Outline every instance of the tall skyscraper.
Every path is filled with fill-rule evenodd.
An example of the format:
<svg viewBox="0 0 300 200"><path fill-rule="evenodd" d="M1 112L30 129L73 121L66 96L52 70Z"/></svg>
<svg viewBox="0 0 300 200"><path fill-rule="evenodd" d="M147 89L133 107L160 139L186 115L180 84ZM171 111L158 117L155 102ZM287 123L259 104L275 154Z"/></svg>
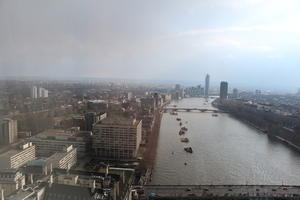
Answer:
<svg viewBox="0 0 300 200"><path fill-rule="evenodd" d="M220 99L227 99L228 97L228 83L224 81L222 81L220 85Z"/></svg>
<svg viewBox="0 0 300 200"><path fill-rule="evenodd" d="M5 145L13 143L17 140L17 121L15 120L7 119L3 119L1 120L0 121L0 145Z"/></svg>
<svg viewBox="0 0 300 200"><path fill-rule="evenodd" d="M205 90L204 94L206 97L209 96L209 86L210 78L209 74L207 74L205 80Z"/></svg>

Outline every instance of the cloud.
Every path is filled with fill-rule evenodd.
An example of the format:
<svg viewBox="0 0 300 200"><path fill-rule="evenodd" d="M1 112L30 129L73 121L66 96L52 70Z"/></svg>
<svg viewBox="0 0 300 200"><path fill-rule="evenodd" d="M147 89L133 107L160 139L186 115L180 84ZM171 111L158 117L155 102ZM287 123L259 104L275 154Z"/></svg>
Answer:
<svg viewBox="0 0 300 200"><path fill-rule="evenodd" d="M236 26L223 28L213 29L201 29L188 31L177 33L177 36L194 36L206 34L220 33L237 32L251 32L256 31L275 32L283 32L296 33L300 33L300 24L294 24L292 25L268 25L248 26Z"/></svg>

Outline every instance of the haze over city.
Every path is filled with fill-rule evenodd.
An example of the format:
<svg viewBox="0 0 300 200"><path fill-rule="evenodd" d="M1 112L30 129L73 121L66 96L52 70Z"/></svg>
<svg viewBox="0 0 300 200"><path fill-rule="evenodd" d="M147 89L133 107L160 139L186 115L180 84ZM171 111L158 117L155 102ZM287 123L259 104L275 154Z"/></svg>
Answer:
<svg viewBox="0 0 300 200"><path fill-rule="evenodd" d="M0 76L31 76L56 77L84 77L153 80L174 80L185 83L198 83L208 73L212 75L212 82L218 83L222 80L228 80L232 86L272 89L283 89L295 92L300 84L298 76L300 72L299 63L300 31L299 14L300 4L299 0L237 0L181 1L177 0L145 1L132 0L128 1L64 0L41 1L37 0L2 0L0 4Z"/></svg>

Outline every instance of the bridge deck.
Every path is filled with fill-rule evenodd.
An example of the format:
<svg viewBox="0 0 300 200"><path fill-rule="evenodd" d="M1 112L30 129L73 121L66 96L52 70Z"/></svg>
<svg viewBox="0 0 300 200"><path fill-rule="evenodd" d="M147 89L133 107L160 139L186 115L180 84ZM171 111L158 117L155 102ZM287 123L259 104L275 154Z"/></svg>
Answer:
<svg viewBox="0 0 300 200"><path fill-rule="evenodd" d="M159 185L160 186L154 185L148 185L144 187L146 197L164 197L168 198L173 197L173 198L178 197L235 197L279 197L290 198L292 197L296 199L300 198L300 186L292 186L270 185L197 185L199 186L191 185L170 186L166 185L165 186Z"/></svg>

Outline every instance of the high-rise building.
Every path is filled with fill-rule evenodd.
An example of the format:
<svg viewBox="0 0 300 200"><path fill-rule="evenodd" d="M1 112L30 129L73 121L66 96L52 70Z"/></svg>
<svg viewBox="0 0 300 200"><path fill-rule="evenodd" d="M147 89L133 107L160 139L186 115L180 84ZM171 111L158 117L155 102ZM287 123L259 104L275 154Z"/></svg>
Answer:
<svg viewBox="0 0 300 200"><path fill-rule="evenodd" d="M205 89L204 94L206 97L209 96L209 90L210 78L209 74L207 74L205 80Z"/></svg>
<svg viewBox="0 0 300 200"><path fill-rule="evenodd" d="M222 81L220 85L220 99L227 99L228 97L228 83L224 81Z"/></svg>
<svg viewBox="0 0 300 200"><path fill-rule="evenodd" d="M132 92L128 92L127 97L128 100L132 100L133 96Z"/></svg>
<svg viewBox="0 0 300 200"><path fill-rule="evenodd" d="M4 119L0 120L0 145L5 145L13 143L17 140L17 120L14 120L6 118L7 119Z"/></svg>
<svg viewBox="0 0 300 200"><path fill-rule="evenodd" d="M38 98L38 88L35 86L34 85L31 89L31 98L34 99Z"/></svg>
<svg viewBox="0 0 300 200"><path fill-rule="evenodd" d="M38 98L48 98L48 90L44 89L46 88L39 87L38 90Z"/></svg>
<svg viewBox="0 0 300 200"><path fill-rule="evenodd" d="M261 96L261 90L256 90L255 93L256 96Z"/></svg>
<svg viewBox="0 0 300 200"><path fill-rule="evenodd" d="M142 121L140 120L124 118L119 116L109 116L109 117L101 121L94 125L92 147L94 151L96 157L101 158L118 159L125 160L132 159L136 158L138 149L141 142L142 134Z"/></svg>
<svg viewBox="0 0 300 200"><path fill-rule="evenodd" d="M237 99L238 97L238 89L235 88L233 89L232 98Z"/></svg>

